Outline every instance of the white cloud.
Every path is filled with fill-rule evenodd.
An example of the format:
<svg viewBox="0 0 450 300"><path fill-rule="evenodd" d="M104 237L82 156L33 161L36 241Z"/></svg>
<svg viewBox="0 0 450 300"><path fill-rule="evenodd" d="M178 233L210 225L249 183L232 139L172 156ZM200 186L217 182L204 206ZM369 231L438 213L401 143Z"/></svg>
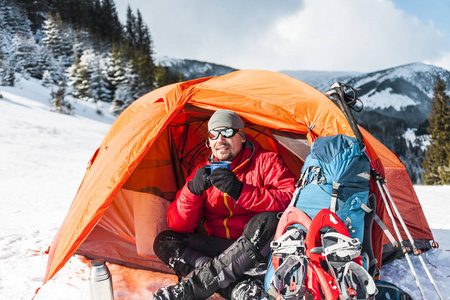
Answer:
<svg viewBox="0 0 450 300"><path fill-rule="evenodd" d="M267 44L262 53L280 58L273 62L278 64L278 68L291 69L371 71L417 61L422 61L426 58L433 59L439 57L441 49L446 46L444 36L440 33L430 24L426 25L420 22L417 18L410 16L395 8L391 1L383 0L360 1L356 0L335 1L330 0L307 0L303 9L287 18L280 20L268 35L273 43Z"/></svg>
<svg viewBox="0 0 450 300"><path fill-rule="evenodd" d="M448 42L443 34L436 29L432 23L424 24L419 19L396 8L391 0L304 0L275 1L269 0L242 1L238 0L221 1L203 0L192 1L158 0L145 1L131 0L131 7L140 9L151 31L157 55L201 60L223 64L238 68L257 68L273 70L324 70L373 71L418 61L440 62L450 64L450 51L446 57L444 51L448 50ZM118 8L125 5L123 0L118 0Z"/></svg>
<svg viewBox="0 0 450 300"><path fill-rule="evenodd" d="M444 68L450 71L450 49L449 51L443 54L440 58L433 60L426 60L425 63L431 64L436 66Z"/></svg>

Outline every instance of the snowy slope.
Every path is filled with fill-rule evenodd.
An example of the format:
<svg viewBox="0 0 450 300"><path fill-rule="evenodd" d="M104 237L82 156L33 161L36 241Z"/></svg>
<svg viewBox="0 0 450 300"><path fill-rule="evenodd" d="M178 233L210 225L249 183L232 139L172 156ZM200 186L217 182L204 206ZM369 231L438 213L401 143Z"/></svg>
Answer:
<svg viewBox="0 0 450 300"><path fill-rule="evenodd" d="M66 214L84 175L86 164L103 138L114 119L105 107L103 117L96 114L97 106L91 103L73 103L76 107L74 116L63 115L49 111L50 91L39 85L37 81L22 81L19 88L0 87L0 93L4 96L0 101L0 208L0 300L21 299L32 299L37 288L41 287L48 257L45 252ZM428 266L438 284L445 299L449 299L450 287L448 280L450 273L450 225L446 217L450 214L450 204L447 200L450 194L450 186L415 186L432 230L441 247L427 252L426 259L437 267ZM88 277L89 273L88 262L77 256L72 258L54 278L41 288L35 299L89 299ZM144 271L130 273L128 269L109 264L113 277L115 299L151 299L150 293L162 285L172 284L177 279L173 276ZM409 270L405 259L394 262L382 268L382 279L394 282L410 293L416 299L420 299L420 294ZM437 299L433 289L421 267L417 258L412 258L429 299Z"/></svg>

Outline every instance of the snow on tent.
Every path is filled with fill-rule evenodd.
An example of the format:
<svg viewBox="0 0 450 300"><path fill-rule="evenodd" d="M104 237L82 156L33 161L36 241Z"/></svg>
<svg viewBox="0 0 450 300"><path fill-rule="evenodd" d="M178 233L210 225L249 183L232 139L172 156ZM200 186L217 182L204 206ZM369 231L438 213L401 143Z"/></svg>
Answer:
<svg viewBox="0 0 450 300"><path fill-rule="evenodd" d="M310 144L318 137L340 134L355 136L343 113L327 96L306 84L283 74L258 70L242 70L218 77L204 78L162 87L147 94L134 102L119 116L90 160L86 173L68 213L51 246L44 283L53 277L76 252L91 259L102 258L107 261L131 267L171 273L156 257L152 248L154 237L161 231L168 228L165 222L165 211L193 168L205 159L209 152L205 147L208 119L218 108L235 110L246 121L246 134L251 136L265 148L278 152L294 174L300 176L301 168L310 148ZM387 179L389 189L414 239L422 241L426 246L433 237L403 163L389 150L366 131L361 129L368 154L382 176ZM372 235L375 257L381 262L383 246L390 243L378 226L374 224ZM373 191L377 196L377 214L392 232L392 225L378 192L373 187Z"/></svg>

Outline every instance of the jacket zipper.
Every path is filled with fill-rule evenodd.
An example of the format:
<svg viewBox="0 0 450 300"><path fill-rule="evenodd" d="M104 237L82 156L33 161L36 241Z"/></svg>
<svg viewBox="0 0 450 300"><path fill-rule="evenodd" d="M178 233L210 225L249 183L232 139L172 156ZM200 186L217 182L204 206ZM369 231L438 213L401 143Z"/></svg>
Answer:
<svg viewBox="0 0 450 300"><path fill-rule="evenodd" d="M228 203L228 194L226 193L224 193L224 202L230 213L228 217L224 219L223 224L225 228L226 234L227 239L231 239L229 228L228 229L227 223L228 219L232 217L233 215L233 213Z"/></svg>
<svg viewBox="0 0 450 300"><path fill-rule="evenodd" d="M227 225L228 219L229 219L233 216L233 212L231 208L228 203L228 194L226 193L224 193L224 203L227 208L229 211L229 215L228 217L224 219L223 223L226 233L226 235L227 239L231 239L230 232L230 231ZM252 157L254 153L254 148L253 146L253 151L250 157L244 160L244 162L243 162L232 170L234 172L235 172L240 169L249 162ZM232 200L234 201L234 207L236 207L236 201Z"/></svg>

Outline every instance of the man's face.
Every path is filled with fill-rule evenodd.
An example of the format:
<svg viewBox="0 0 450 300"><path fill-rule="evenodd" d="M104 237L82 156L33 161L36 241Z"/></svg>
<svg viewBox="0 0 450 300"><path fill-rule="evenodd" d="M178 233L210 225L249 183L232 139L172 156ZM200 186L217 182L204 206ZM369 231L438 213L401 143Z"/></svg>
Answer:
<svg viewBox="0 0 450 300"><path fill-rule="evenodd" d="M238 155L242 148L243 144L245 140L240 134L236 133L235 135L229 138L224 137L220 133L217 139L213 140L209 138L210 147L215 157L220 161L231 161ZM216 129L222 129L226 127L217 127Z"/></svg>

